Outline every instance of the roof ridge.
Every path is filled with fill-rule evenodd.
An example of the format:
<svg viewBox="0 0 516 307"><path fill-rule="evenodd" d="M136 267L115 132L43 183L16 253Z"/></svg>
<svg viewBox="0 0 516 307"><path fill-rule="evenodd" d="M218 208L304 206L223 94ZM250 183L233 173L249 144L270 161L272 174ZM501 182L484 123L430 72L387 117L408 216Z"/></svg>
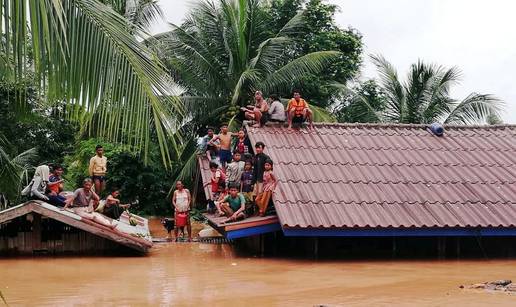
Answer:
<svg viewBox="0 0 516 307"><path fill-rule="evenodd" d="M431 124L415 124L393 123L340 123L322 122L318 122L313 124L316 126L324 126L356 128L394 128L417 129L428 128ZM448 124L443 124L444 128L457 129L463 129L468 130L475 129L490 130L510 128L516 129L516 124L499 124L493 125L483 124L470 125ZM284 124L276 124L269 127L280 128L286 128ZM247 128L262 129L264 128L259 128L251 127L247 122L243 124Z"/></svg>

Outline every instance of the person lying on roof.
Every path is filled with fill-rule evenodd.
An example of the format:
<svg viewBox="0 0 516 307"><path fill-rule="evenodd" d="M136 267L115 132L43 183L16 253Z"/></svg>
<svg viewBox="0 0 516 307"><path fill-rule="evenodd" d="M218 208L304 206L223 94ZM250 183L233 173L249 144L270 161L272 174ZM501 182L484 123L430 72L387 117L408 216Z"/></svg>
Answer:
<svg viewBox="0 0 516 307"><path fill-rule="evenodd" d="M223 199L221 203L216 203L218 211L220 216L225 216L228 218L222 223L234 222L245 218L245 204L246 204L244 196L239 192L239 187L235 185L229 186L229 194Z"/></svg>
<svg viewBox="0 0 516 307"><path fill-rule="evenodd" d="M301 124L308 120L311 129L313 125L312 113L307 102L301 98L301 94L299 90L293 90L293 97L288 103L287 109L288 119L288 129L291 129L293 123Z"/></svg>

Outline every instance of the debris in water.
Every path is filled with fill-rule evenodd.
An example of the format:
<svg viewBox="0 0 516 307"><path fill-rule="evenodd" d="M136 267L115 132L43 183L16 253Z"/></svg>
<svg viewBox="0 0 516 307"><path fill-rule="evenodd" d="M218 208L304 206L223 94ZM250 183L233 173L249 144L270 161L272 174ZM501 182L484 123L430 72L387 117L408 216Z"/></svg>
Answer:
<svg viewBox="0 0 516 307"><path fill-rule="evenodd" d="M473 284L468 286L460 285L459 288L464 289L464 288L469 289L482 289L488 291L509 292L516 292L516 284L513 284L511 280L497 280L493 281Z"/></svg>

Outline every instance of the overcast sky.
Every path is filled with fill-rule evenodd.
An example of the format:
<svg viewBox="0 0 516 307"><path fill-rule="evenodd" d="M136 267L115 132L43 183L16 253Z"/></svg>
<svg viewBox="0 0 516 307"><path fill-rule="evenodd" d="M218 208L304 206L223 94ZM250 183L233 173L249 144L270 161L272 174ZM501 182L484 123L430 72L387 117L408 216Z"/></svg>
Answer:
<svg viewBox="0 0 516 307"><path fill-rule="evenodd" d="M342 8L336 17L337 23L343 27L353 26L362 33L365 46L365 54L383 54L398 70L402 77L411 64L419 59L447 66L457 66L463 71L463 81L453 92L454 97L463 99L469 92L489 93L494 94L506 102L503 121L516 124L516 89L514 79L516 68L516 1L508 0L426 0L422 1L406 0L328 0ZM165 14L166 21L174 23L180 23L190 7L196 0L159 0ZM362 77L375 77L375 72L366 59L362 72ZM151 32L156 33L168 30L167 23L163 22L154 26Z"/></svg>

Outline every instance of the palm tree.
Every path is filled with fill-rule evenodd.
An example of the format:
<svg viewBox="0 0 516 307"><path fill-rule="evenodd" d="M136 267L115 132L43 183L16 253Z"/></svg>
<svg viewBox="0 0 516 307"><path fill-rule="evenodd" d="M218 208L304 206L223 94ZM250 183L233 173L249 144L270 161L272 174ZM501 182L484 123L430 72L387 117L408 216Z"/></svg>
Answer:
<svg viewBox="0 0 516 307"><path fill-rule="evenodd" d="M229 110L235 111L238 106L246 105L253 91L258 89L268 93L291 90L294 83L306 73L318 73L328 64L337 59L340 53L332 51L315 52L293 59L287 50L289 45L294 43L293 37L304 24L302 13L295 16L277 33L271 33L266 22L267 18L259 0L205 0L199 2L191 11L181 26L172 25L173 31L156 36L155 48L159 51L160 58L169 65L177 83L184 87L185 91L182 98L191 117L202 123L219 116ZM207 114L207 108L212 112Z"/></svg>
<svg viewBox="0 0 516 307"><path fill-rule="evenodd" d="M149 49L137 40L144 35L141 26L145 25L155 13L152 8L153 1L134 1L148 4L152 9L128 16L141 24L134 25L115 11L133 12L126 7L126 0L104 0L109 6L97 0L26 1L7 0L0 3L0 71L0 78L6 80L16 80L34 72L39 87L50 105L66 103L61 112L69 118L80 122L84 133L130 144L142 152L147 152L151 138L156 138L160 146L164 162L168 166L172 158L168 147L177 145L177 118L183 113L182 104L173 94L175 86L163 66Z"/></svg>
<svg viewBox="0 0 516 307"><path fill-rule="evenodd" d="M462 100L453 99L450 95L451 86L458 84L462 73L455 67L447 69L437 65L430 65L420 61L410 67L406 81L400 81L396 69L383 56L371 56L371 60L378 70L380 88L383 93L384 105L382 109L378 109L368 102L368 97L357 94L356 99L366 105L372 116L380 122L411 123L418 123L425 124L435 122L441 122L447 124L465 124L486 123L492 117L498 118L503 103L493 95L472 93Z"/></svg>
<svg viewBox="0 0 516 307"><path fill-rule="evenodd" d="M235 115L238 111L239 106L247 105L255 90L261 90L265 93L288 92L299 79L307 73L319 73L329 64L338 58L341 54L335 51L324 51L311 53L295 58L288 52L288 46L294 43L294 36L305 25L303 15L299 14L289 20L279 32L272 34L266 22L267 18L260 0L202 0L192 9L181 26L172 24L173 30L156 36L148 42L156 49L160 57L171 69L174 79L184 90L181 97L185 104L187 120L182 128L190 135L191 144L198 129L209 124L216 124L227 120L233 128L237 126ZM187 178L195 169L195 146L184 144L191 149L183 154L185 165L181 174ZM333 119L320 109L314 107L315 119L324 116L325 120Z"/></svg>
<svg viewBox="0 0 516 307"><path fill-rule="evenodd" d="M36 152L34 148L25 151L12 157L5 150L9 144L1 134L0 137L0 211L4 209L12 201L18 199L20 190L23 184L23 180L27 175L27 171L33 166L31 162L33 161L36 156Z"/></svg>

